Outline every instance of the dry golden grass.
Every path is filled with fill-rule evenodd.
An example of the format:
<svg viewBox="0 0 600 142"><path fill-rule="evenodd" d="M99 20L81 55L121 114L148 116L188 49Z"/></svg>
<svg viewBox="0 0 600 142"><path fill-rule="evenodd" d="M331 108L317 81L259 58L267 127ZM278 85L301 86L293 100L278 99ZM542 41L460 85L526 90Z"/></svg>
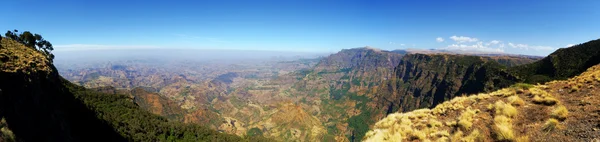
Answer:
<svg viewBox="0 0 600 142"><path fill-rule="evenodd" d="M505 116L501 115L495 117L494 120L493 132L495 136L495 139L499 141L513 141L515 140L515 136L513 132L512 124L512 120Z"/></svg>
<svg viewBox="0 0 600 142"><path fill-rule="evenodd" d="M494 104L495 110L496 115L504 115L504 116L512 118L517 115L518 112L516 108L509 104L505 103L502 101L498 101Z"/></svg>
<svg viewBox="0 0 600 142"><path fill-rule="evenodd" d="M482 141L483 137L479 130L473 130L470 134L462 139L463 142L477 142Z"/></svg>
<svg viewBox="0 0 600 142"><path fill-rule="evenodd" d="M530 140L528 136L520 136L522 137L518 137L515 141L516 142L530 142Z"/></svg>
<svg viewBox="0 0 600 142"><path fill-rule="evenodd" d="M473 118L477 112L476 110L472 110L471 108L467 108L461 115L458 120L457 125L462 128L462 129L466 131L470 130L473 124Z"/></svg>
<svg viewBox="0 0 600 142"><path fill-rule="evenodd" d="M19 72L30 73L40 71L44 71L48 72L52 70L50 66L50 63L44 55L35 49L29 48L21 44L16 41L9 39L3 38L0 42L3 48L0 49L0 59L2 60L0 66L1 71L6 72Z"/></svg>
<svg viewBox="0 0 600 142"><path fill-rule="evenodd" d="M460 141L462 140L464 136L462 131L459 130L455 132L452 136L450 141Z"/></svg>
<svg viewBox="0 0 600 142"><path fill-rule="evenodd" d="M573 101L566 101L564 95L594 94L588 90L583 90L587 87L573 94L566 94L570 90L560 91L568 83L576 82L573 86L578 86L577 83L587 83L582 86L597 85L600 81L600 65L596 65L576 78L565 81L554 81L544 84L532 85L524 84L495 91L491 93L457 97L441 104L432 109L422 109L410 112L391 114L374 125L372 130L368 132L364 139L366 141L464 141L508 141L519 142L556 140L561 141L568 141L570 137L564 137L564 134L554 130L563 128L567 123L574 123L569 119L581 116L569 111L573 105ZM581 105L590 106L595 105L575 102ZM546 139L551 137L560 139Z"/></svg>
<svg viewBox="0 0 600 142"><path fill-rule="evenodd" d="M567 118L568 114L569 113L567 108L566 107L561 105L561 106L556 107L552 112L551 117L555 118L555 119L563 121L564 120Z"/></svg>
<svg viewBox="0 0 600 142"><path fill-rule="evenodd" d="M28 74L40 71L50 72L53 69L50 67L50 63L46 57L41 53L38 50L27 47L20 43L11 39L3 38L0 42L3 48L0 49L0 66L1 71L6 72L22 72Z"/></svg>
<svg viewBox="0 0 600 142"><path fill-rule="evenodd" d="M572 87L571 85L570 92L570 93L577 92L579 90L579 86L575 85L573 85Z"/></svg>
<svg viewBox="0 0 600 142"><path fill-rule="evenodd" d="M558 100L552 96L552 95L541 89L537 88L533 88L529 90L532 92L531 93L533 96L533 102L537 104L541 104L545 105L550 106L554 105L558 103Z"/></svg>
<svg viewBox="0 0 600 142"><path fill-rule="evenodd" d="M507 98L509 104L511 104L517 106L523 106L525 103L526 102L522 100L519 96L515 95L513 96L511 96Z"/></svg>
<svg viewBox="0 0 600 142"><path fill-rule="evenodd" d="M557 119L551 118L550 119L546 121L546 124L545 122L543 128L542 126L543 131L548 132L552 131L558 128L559 126L559 121Z"/></svg>
<svg viewBox="0 0 600 142"><path fill-rule="evenodd" d="M554 98L550 97L546 97L534 96L533 101L533 102L537 104L541 104L545 105L550 106L557 104L558 100Z"/></svg>

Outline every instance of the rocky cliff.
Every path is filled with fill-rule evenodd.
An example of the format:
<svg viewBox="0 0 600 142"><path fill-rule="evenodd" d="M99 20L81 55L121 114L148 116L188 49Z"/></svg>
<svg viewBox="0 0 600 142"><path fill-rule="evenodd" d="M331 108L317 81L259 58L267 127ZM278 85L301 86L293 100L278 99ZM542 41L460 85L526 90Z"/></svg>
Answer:
<svg viewBox="0 0 600 142"><path fill-rule="evenodd" d="M600 64L590 68L585 72L571 79L559 81L552 81L542 85L519 84L489 93L454 98L431 109L421 109L403 113L394 113L389 115L375 124L372 130L366 133L364 141L480 141L568 141L597 141L600 136L599 108L600 95L594 92L600 91Z"/></svg>
<svg viewBox="0 0 600 142"><path fill-rule="evenodd" d="M422 108L430 108L446 100L465 94L470 94L494 90L511 85L518 79L506 72L504 66L500 65L494 61L487 61L478 56L435 54L409 54L404 57L395 69L394 76L386 85L382 87L380 93L373 97L374 101L372 105L376 106L376 108L383 109L388 113L399 111L402 112Z"/></svg>

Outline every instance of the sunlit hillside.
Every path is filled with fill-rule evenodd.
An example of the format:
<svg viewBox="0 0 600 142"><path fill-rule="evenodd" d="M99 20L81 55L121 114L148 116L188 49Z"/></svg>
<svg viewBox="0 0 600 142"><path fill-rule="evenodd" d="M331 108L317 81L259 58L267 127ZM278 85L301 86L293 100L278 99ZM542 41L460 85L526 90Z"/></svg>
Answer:
<svg viewBox="0 0 600 142"><path fill-rule="evenodd" d="M600 104L600 88L600 65L595 65L580 75L564 81L554 81L539 85L519 84L490 93L473 95L466 97L458 97L443 103L431 109L421 109L404 113L394 113L389 115L375 124L372 130L366 133L364 141L515 141L519 142L534 141L589 141L599 137L598 124L598 104Z"/></svg>

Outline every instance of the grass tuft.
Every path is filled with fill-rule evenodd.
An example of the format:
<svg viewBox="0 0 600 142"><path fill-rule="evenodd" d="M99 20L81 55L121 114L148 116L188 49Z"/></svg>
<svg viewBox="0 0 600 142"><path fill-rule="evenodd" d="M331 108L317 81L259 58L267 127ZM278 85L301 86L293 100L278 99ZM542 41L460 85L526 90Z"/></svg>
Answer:
<svg viewBox="0 0 600 142"><path fill-rule="evenodd" d="M542 97L535 95L537 96L534 96L532 100L534 102L532 103L540 104L548 106L551 106L557 104L558 100L552 97Z"/></svg>
<svg viewBox="0 0 600 142"><path fill-rule="evenodd" d="M550 119L546 121L546 122L542 128L543 128L543 131L548 132L552 131L558 128L559 124L559 121L557 119L551 118Z"/></svg>
<svg viewBox="0 0 600 142"><path fill-rule="evenodd" d="M552 95L545 91L538 88L534 88L530 89L531 93L534 97L533 98L533 102L537 104L540 104L550 106L554 105L558 103L558 100L553 97Z"/></svg>
<svg viewBox="0 0 600 142"><path fill-rule="evenodd" d="M515 95L515 96L508 97L507 100L508 98L508 103L516 106L523 106L525 103L519 96Z"/></svg>
<svg viewBox="0 0 600 142"><path fill-rule="evenodd" d="M425 139L427 135L425 132L419 131L413 131L410 136L409 139L414 140L421 140L421 141Z"/></svg>
<svg viewBox="0 0 600 142"><path fill-rule="evenodd" d="M454 133L452 136L450 141L460 141L462 140L464 136L463 137L463 132L459 130L455 132Z"/></svg>
<svg viewBox="0 0 600 142"><path fill-rule="evenodd" d="M468 136L464 137L462 141L467 142L474 142L483 141L483 136L480 132L479 130L473 130Z"/></svg>
<svg viewBox="0 0 600 142"><path fill-rule="evenodd" d="M461 115L458 119L457 125L462 128L462 129L466 131L470 130L473 124L473 118L477 112L476 110L472 110L471 108L467 108Z"/></svg>
<svg viewBox="0 0 600 142"><path fill-rule="evenodd" d="M499 141L513 141L515 140L515 136L513 132L512 125L510 118L500 115L501 116L497 116L494 118L494 122L493 131L495 135L495 139Z"/></svg>
<svg viewBox="0 0 600 142"><path fill-rule="evenodd" d="M561 105L561 106L556 107L552 112L551 117L561 121L563 121L567 118L568 114L569 113L567 108L566 107Z"/></svg>
<svg viewBox="0 0 600 142"><path fill-rule="evenodd" d="M494 104L496 115L503 115L511 118L517 115L518 112L516 108L509 104L505 103L502 101L498 101Z"/></svg>
<svg viewBox="0 0 600 142"><path fill-rule="evenodd" d="M571 86L569 94L570 93L577 92L579 90L579 86L573 85L574 86Z"/></svg>

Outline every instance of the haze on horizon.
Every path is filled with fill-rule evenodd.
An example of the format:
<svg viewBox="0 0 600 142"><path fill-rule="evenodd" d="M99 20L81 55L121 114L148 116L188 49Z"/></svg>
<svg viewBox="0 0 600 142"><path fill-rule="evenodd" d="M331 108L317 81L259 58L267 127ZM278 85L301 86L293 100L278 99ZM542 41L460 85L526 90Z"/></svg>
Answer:
<svg viewBox="0 0 600 142"><path fill-rule="evenodd" d="M83 1L60 0L56 1L29 0L2 2L6 11L18 11L18 14L7 14L9 22L0 22L0 27L31 31L43 34L45 38L53 43L58 57L65 58L72 56L89 57L79 53L97 54L98 58L102 58L105 51L107 59L115 52L125 55L135 50L173 50L173 54L183 50L194 49L198 51L223 51L223 55L234 51L238 52L251 51L270 51L263 54L248 54L247 56L261 57L294 53L305 55L320 55L337 52L343 49L368 46L386 50L403 49L429 49L452 50L471 52L486 52L545 56L558 49L598 38L600 19L600 2L592 0L568 1L557 0L539 1L521 1L517 0L495 1L457 0L435 1L393 1L383 0L369 1L365 0L331 1L302 0L286 1L265 0L247 1L242 0L208 1ZM31 10L21 10L21 5L28 5ZM228 58L219 54L214 57Z"/></svg>

